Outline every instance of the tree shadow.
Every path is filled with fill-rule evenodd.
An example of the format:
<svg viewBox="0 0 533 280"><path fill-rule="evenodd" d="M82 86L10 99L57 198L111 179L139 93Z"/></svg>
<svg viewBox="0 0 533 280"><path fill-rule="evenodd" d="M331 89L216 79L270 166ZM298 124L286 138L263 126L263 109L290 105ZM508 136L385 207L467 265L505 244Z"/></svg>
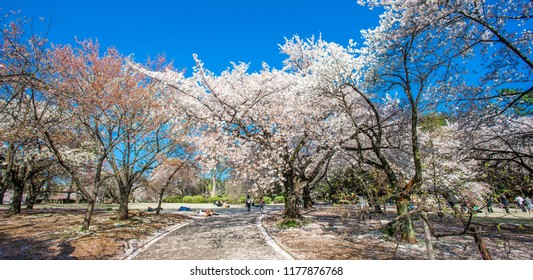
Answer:
<svg viewBox="0 0 533 280"><path fill-rule="evenodd" d="M39 260L76 259L70 256L75 249L68 242L64 242L57 246L50 242L36 239L20 238L10 236L0 231L0 260Z"/></svg>

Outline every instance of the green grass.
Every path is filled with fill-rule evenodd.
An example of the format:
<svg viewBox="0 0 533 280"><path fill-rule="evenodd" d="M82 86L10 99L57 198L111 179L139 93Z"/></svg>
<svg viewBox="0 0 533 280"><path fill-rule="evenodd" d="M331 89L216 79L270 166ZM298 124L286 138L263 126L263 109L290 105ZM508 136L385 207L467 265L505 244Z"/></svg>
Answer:
<svg viewBox="0 0 533 280"><path fill-rule="evenodd" d="M304 226L310 223L310 220L306 219L299 220L297 219L286 219L284 220L278 224L278 227L283 230L286 229L295 228L299 228Z"/></svg>

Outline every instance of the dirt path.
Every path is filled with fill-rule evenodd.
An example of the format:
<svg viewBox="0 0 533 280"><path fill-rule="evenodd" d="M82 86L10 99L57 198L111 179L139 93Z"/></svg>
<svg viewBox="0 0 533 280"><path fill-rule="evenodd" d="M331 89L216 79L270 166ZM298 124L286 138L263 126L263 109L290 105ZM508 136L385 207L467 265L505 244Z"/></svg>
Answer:
<svg viewBox="0 0 533 280"><path fill-rule="evenodd" d="M198 219L171 232L147 247L141 248L141 252L136 255L133 259L182 260L196 260L200 259L227 260L276 260L291 259L290 255L280 249L261 228L260 221L263 213L257 212L239 212L228 214Z"/></svg>

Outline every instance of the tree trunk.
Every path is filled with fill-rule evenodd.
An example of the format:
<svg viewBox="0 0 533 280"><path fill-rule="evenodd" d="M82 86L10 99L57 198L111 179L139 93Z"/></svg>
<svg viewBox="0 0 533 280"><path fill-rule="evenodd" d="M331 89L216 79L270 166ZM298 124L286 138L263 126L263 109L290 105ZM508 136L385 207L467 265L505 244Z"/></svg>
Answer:
<svg viewBox="0 0 533 280"><path fill-rule="evenodd" d="M126 187L122 187L119 191L120 195L119 196L119 207L117 215L117 219L120 220L125 220L129 218L128 209L129 198L129 194L125 188Z"/></svg>
<svg viewBox="0 0 533 280"><path fill-rule="evenodd" d="M162 202L164 194L165 189L163 188L162 188L159 193L158 202L158 204L156 210L156 215L159 215L160 214Z"/></svg>
<svg viewBox="0 0 533 280"><path fill-rule="evenodd" d="M84 215L84 219L82 225L82 230L89 230L91 220L96 200L91 198L87 198L88 200L88 204Z"/></svg>
<svg viewBox="0 0 533 280"><path fill-rule="evenodd" d="M7 190L7 188L6 188L2 190L0 190L0 205L3 204L4 197Z"/></svg>
<svg viewBox="0 0 533 280"><path fill-rule="evenodd" d="M295 187L293 179L292 172L288 172L290 173L285 177L286 179L284 183L285 191L285 211L284 216L285 218L294 219L301 218L301 216L299 210L298 201L298 197L295 191Z"/></svg>
<svg viewBox="0 0 533 280"><path fill-rule="evenodd" d="M39 190L41 187L41 185L36 185L33 180L30 180L30 184L28 188L28 195L26 201L26 209L33 209L38 193L39 195Z"/></svg>
<svg viewBox="0 0 533 280"><path fill-rule="evenodd" d="M479 229L474 225L471 225L469 229L473 236L479 251L484 261L485 260L492 260L492 257L485 244L484 239L479 233Z"/></svg>
<svg viewBox="0 0 533 280"><path fill-rule="evenodd" d="M216 191L217 184L215 175L215 171L213 171L212 180L212 186L211 197L212 197L216 196L217 192Z"/></svg>
<svg viewBox="0 0 533 280"><path fill-rule="evenodd" d="M305 209L313 207L313 202L311 196L311 192L309 184L305 184L303 188L303 205Z"/></svg>
<svg viewBox="0 0 533 280"><path fill-rule="evenodd" d="M120 220L126 220L129 218L128 209L128 197L120 197L119 200L119 207L117 215L117 219Z"/></svg>
<svg viewBox="0 0 533 280"><path fill-rule="evenodd" d="M22 182L15 181L14 183L13 181L14 188L13 197L10 208L9 209L8 214L19 214L21 211L21 206L23 193L24 185Z"/></svg>
<svg viewBox="0 0 533 280"><path fill-rule="evenodd" d="M409 243L413 244L417 242L416 237L416 233L415 233L411 217L407 216L406 218L399 221L399 225L398 229L400 233L402 240ZM401 198L397 203L397 211L398 217L409 212L409 201L403 198Z"/></svg>
<svg viewBox="0 0 533 280"><path fill-rule="evenodd" d="M424 219L423 223L425 239L426 246L429 260L434 260L435 258L432 243L431 236L431 232L429 226L426 222L427 221L428 221L427 215L428 214L424 213L420 215L423 215Z"/></svg>
<svg viewBox="0 0 533 280"><path fill-rule="evenodd" d="M26 200L26 209L33 209L36 200L37 194L38 193L29 193Z"/></svg>

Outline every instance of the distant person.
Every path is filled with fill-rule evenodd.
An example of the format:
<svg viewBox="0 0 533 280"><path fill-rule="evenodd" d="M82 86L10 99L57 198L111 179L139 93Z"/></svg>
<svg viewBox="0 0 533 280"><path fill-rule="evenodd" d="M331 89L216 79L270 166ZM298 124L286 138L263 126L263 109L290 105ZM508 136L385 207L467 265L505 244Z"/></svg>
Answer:
<svg viewBox="0 0 533 280"><path fill-rule="evenodd" d="M523 199L520 195L515 198L515 202L517 207L517 212L519 208L520 210L521 208L522 212L527 212L525 207L524 204L524 197Z"/></svg>
<svg viewBox="0 0 533 280"><path fill-rule="evenodd" d="M486 199L487 207L487 208L488 213L494 213L492 206L493 201L491 196L489 194Z"/></svg>
<svg viewBox="0 0 533 280"><path fill-rule="evenodd" d="M251 208L252 201L250 197L250 195L247 195L245 203L246 203L246 207L248 212L250 212Z"/></svg>
<svg viewBox="0 0 533 280"><path fill-rule="evenodd" d="M259 205L259 209L262 210L264 209L264 206L265 202L263 198L264 197L260 197L259 202L258 200Z"/></svg>
<svg viewBox="0 0 533 280"><path fill-rule="evenodd" d="M526 199L525 197L524 202L525 206L526 205L527 211L530 215L533 211L533 201L530 200L532 199L526 196Z"/></svg>
<svg viewBox="0 0 533 280"><path fill-rule="evenodd" d="M509 207L509 202L505 196L505 194L502 194L500 197L500 201L503 205L506 213L509 214L510 214Z"/></svg>

